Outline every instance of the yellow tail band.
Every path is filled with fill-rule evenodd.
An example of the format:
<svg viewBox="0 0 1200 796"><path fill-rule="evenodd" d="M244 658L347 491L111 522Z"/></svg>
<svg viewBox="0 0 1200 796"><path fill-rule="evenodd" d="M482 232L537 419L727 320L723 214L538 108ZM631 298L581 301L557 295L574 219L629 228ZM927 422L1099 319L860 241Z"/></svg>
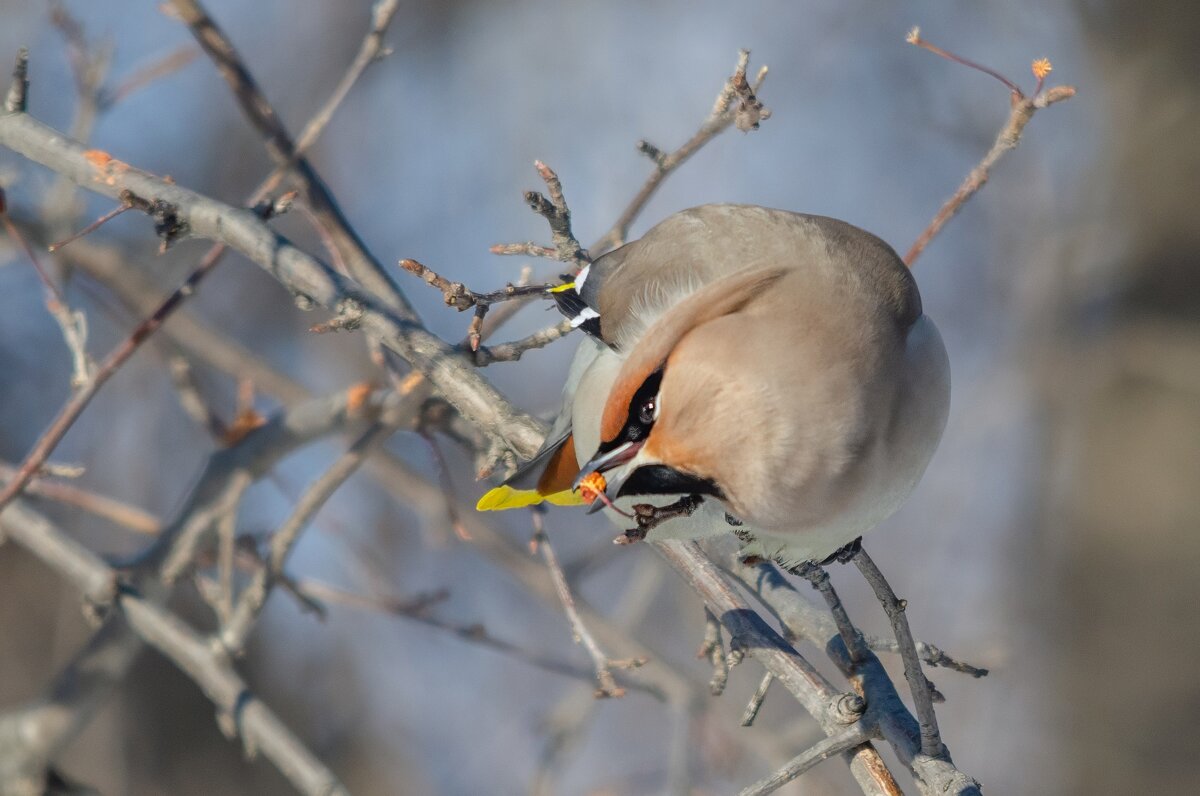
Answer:
<svg viewBox="0 0 1200 796"><path fill-rule="evenodd" d="M585 505L584 501L573 490L566 490L548 495L542 495L534 489L518 490L508 486L499 486L484 494L475 506L478 511L506 510L526 507L539 504L545 501L555 505L566 506Z"/></svg>

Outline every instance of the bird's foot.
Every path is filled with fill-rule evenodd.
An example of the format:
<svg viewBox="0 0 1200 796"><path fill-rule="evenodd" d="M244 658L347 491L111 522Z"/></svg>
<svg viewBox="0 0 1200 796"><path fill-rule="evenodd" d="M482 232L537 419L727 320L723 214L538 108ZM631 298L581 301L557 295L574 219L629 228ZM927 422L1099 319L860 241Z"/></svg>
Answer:
<svg viewBox="0 0 1200 796"><path fill-rule="evenodd" d="M835 562L845 564L850 562L853 558L862 548L862 538L861 536L840 548L820 562L821 567Z"/></svg>
<svg viewBox="0 0 1200 796"><path fill-rule="evenodd" d="M664 522L675 518L691 516L703 502L703 497L696 495L686 495L675 502L664 506L656 506L649 504L637 504L633 506L634 516L637 522L637 528L627 530L615 539L613 543L624 545L644 540L648 533Z"/></svg>

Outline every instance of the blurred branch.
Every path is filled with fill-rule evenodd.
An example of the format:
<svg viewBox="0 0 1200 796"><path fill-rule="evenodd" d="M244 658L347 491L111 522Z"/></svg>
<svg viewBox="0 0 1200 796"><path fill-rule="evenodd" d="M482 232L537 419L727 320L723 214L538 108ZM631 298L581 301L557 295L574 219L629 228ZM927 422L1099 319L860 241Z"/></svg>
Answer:
<svg viewBox="0 0 1200 796"><path fill-rule="evenodd" d="M24 490L27 495L73 506L141 534L157 534L162 527L158 518L139 508L100 494L68 484L38 477L31 481ZM7 464L0 464L0 477L12 479L18 470Z"/></svg>
<svg viewBox="0 0 1200 796"><path fill-rule="evenodd" d="M91 374L91 378L70 397L24 459L15 476L7 481L0 491L0 511L16 496L36 473L101 388L132 356L149 337L154 334L181 303L194 293L196 287L219 261L220 251L211 251L202 260L178 288L162 301L152 314L137 325L124 341L116 346ZM266 204L258 208L258 215L267 216L272 212L272 205ZM23 117L5 116L0 118L0 124L8 120Z"/></svg>
<svg viewBox="0 0 1200 796"><path fill-rule="evenodd" d="M0 115L0 144L67 176L85 188L117 198L123 190L169 205L180 224L186 224L192 234L224 243L246 255L284 284L303 304L316 303L335 311L349 301L363 307L362 327L413 364L450 403L479 428L522 457L531 456L539 447L543 432L541 424L514 409L462 356L456 356L452 347L429 332L412 317L389 308L377 298L277 234L254 215L187 190L100 153L102 157L23 114Z"/></svg>
<svg viewBox="0 0 1200 796"><path fill-rule="evenodd" d="M243 592L232 615L219 632L218 639L223 648L230 654L236 656L241 654L248 636L265 605L273 585L283 574L283 568L302 531L333 494L363 463L370 452L385 441L395 430L399 419L409 414L405 407L399 407L387 417L373 423L328 470L319 477L300 498L290 515L271 537L269 555Z"/></svg>
<svg viewBox="0 0 1200 796"><path fill-rule="evenodd" d="M598 685L594 695L598 698L622 697L626 690L616 684L611 668L637 668L645 663L647 659L639 658L617 661L606 655L582 619L580 615L568 583L544 528L544 512L535 507L531 510L534 532L530 545L532 550L540 553L550 573L552 581L572 630L576 643L582 643L592 660Z"/></svg>
<svg viewBox="0 0 1200 796"><path fill-rule="evenodd" d="M98 586L107 591L107 606L120 614L129 629L145 643L155 648L196 682L243 739L248 751L261 753L273 763L301 793L322 796L347 793L332 772L323 765L267 706L258 700L221 655L214 652L204 638L163 607L119 584L118 573L35 511L18 502L10 505L0 517L5 533L63 576L90 598L99 598ZM32 738L37 740L0 746L0 756L31 756L29 747L46 740L32 728L19 723L26 714L0 718L0 736ZM16 720L18 726L10 728L3 724Z"/></svg>
<svg viewBox="0 0 1200 796"><path fill-rule="evenodd" d="M383 53L382 38L399 5L398 0L377 0L373 8L371 26L353 63L327 103L314 117L299 144L294 142L279 116L265 96L230 40L197 0L168 0L168 7L187 27L229 85L245 116L264 138L268 153L280 168L294 173L303 189L306 201L329 235L352 277L387 306L409 321L416 322L415 313L399 289L354 231L321 178L303 153L304 147L316 138L332 116L333 112L362 72Z"/></svg>

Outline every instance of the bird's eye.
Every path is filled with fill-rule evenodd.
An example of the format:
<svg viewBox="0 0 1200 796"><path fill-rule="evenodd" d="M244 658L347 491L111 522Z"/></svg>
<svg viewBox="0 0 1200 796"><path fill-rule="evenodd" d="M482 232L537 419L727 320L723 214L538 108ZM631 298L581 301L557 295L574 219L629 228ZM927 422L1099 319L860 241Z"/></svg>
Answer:
<svg viewBox="0 0 1200 796"><path fill-rule="evenodd" d="M642 425L650 426L656 420L656 400L652 398L643 402L639 410L638 418Z"/></svg>

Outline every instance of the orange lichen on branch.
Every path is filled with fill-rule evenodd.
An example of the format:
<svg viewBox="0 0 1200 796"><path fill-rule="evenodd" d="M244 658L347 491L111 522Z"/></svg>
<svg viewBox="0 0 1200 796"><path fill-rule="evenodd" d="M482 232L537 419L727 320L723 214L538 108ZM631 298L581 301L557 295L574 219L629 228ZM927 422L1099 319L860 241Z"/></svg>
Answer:
<svg viewBox="0 0 1200 796"><path fill-rule="evenodd" d="M231 447L237 444L253 431L268 422L265 417L252 408L245 408L240 411L226 430L221 440L222 444L226 447Z"/></svg>
<svg viewBox="0 0 1200 796"><path fill-rule="evenodd" d="M104 175L104 182L109 185L115 185L117 174L129 171L131 168L128 164L113 157L104 151L96 149L90 149L83 152L83 157L94 167Z"/></svg>
<svg viewBox="0 0 1200 796"><path fill-rule="evenodd" d="M348 415L354 416L362 412L372 391L372 385L368 382L360 382L348 388L347 393L346 411Z"/></svg>

